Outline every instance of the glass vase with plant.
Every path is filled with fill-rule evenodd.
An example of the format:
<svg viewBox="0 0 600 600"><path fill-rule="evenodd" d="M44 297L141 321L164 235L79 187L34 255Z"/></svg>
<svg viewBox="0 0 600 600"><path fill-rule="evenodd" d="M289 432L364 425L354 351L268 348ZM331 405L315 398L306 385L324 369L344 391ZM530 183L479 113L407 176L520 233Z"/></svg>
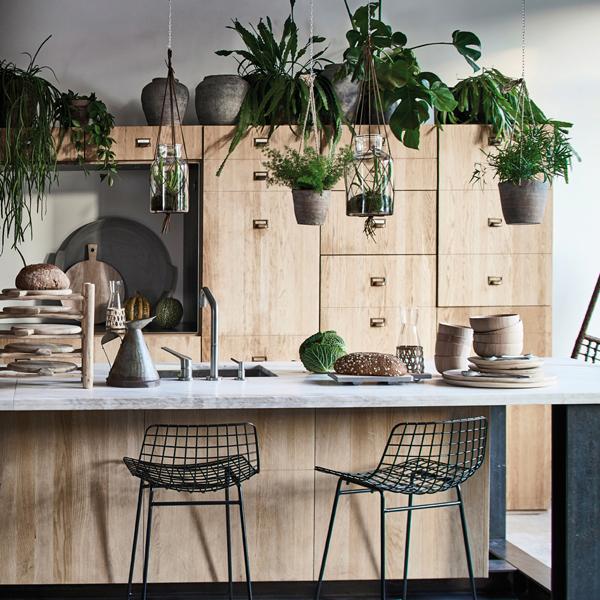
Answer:
<svg viewBox="0 0 600 600"><path fill-rule="evenodd" d="M330 191L342 176L346 167L352 160L352 153L348 147L340 149L337 153L319 154L313 147L306 147L301 152L287 147L284 152L270 148L264 149L267 159L263 165L269 170L268 185L283 185L292 189L296 219L299 224L314 225L322 225L325 221L328 210L330 198Z"/></svg>
<svg viewBox="0 0 600 600"><path fill-rule="evenodd" d="M184 213L189 211L188 168L187 163L181 159L181 145L159 144L157 156L151 166L151 193L150 209L151 213Z"/></svg>

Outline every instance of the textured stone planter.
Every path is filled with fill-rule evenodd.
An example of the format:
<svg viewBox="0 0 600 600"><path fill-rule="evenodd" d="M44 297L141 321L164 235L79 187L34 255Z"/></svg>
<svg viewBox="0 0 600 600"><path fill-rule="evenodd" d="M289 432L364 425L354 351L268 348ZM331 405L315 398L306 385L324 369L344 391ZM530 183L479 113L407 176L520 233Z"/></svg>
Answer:
<svg viewBox="0 0 600 600"><path fill-rule="evenodd" d="M324 225L329 208L330 200L330 191L326 190L321 194L313 190L292 190L294 206L294 210L297 223L303 225Z"/></svg>
<svg viewBox="0 0 600 600"><path fill-rule="evenodd" d="M196 113L200 124L211 125L231 125L237 123L241 107L249 87L248 81L237 75L210 75L197 85L195 92L195 103Z"/></svg>
<svg viewBox="0 0 600 600"><path fill-rule="evenodd" d="M141 98L142 106L148 125L161 125L160 120L167 78L162 77L160 78L153 78L152 82L146 85L142 91ZM189 99L189 93L188 88L176 79L175 82L175 96L180 118L183 120ZM165 101L162 125L167 125L171 123L171 108L168 90ZM175 112L173 120L174 124L179 124L180 120L177 114L177 110L173 107Z"/></svg>
<svg viewBox="0 0 600 600"><path fill-rule="evenodd" d="M344 115L347 120L353 122L355 117L359 97L360 85L358 82L352 82L350 75L338 80L337 75L343 66L342 64L329 64L323 70L323 76L332 82L333 87L341 106Z"/></svg>
<svg viewBox="0 0 600 600"><path fill-rule="evenodd" d="M89 108L90 100L87 98L77 99L71 100L69 107L71 116L72 119L77 121L82 127L88 124L89 118Z"/></svg>
<svg viewBox="0 0 600 600"><path fill-rule="evenodd" d="M547 202L550 187L550 183L546 181L527 181L518 185L510 182L503 182L499 184L499 189L502 209L505 222L509 225L526 224L538 224L542 223Z"/></svg>

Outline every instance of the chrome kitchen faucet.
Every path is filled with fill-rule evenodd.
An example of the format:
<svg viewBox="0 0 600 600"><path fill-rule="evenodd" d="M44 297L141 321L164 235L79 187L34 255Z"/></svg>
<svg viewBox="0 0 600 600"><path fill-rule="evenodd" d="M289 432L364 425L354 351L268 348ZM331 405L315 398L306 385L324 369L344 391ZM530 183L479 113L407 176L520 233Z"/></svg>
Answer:
<svg viewBox="0 0 600 600"><path fill-rule="evenodd" d="M218 371L218 310L217 301L208 287L202 287L200 293L199 300L199 304L201 308L205 307L207 304L210 305L211 313L211 343L210 366L210 373L206 380L215 381L219 380Z"/></svg>

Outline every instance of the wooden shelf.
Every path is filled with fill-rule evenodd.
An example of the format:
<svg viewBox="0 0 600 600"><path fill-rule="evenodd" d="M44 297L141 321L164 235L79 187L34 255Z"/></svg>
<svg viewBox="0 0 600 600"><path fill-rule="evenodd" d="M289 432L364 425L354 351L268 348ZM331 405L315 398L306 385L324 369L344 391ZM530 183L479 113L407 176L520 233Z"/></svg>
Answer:
<svg viewBox="0 0 600 600"><path fill-rule="evenodd" d="M71 320L80 321L84 318L82 314L72 313L49 313L27 314L4 313L0 312L0 319L36 319L40 318L47 319L52 319Z"/></svg>

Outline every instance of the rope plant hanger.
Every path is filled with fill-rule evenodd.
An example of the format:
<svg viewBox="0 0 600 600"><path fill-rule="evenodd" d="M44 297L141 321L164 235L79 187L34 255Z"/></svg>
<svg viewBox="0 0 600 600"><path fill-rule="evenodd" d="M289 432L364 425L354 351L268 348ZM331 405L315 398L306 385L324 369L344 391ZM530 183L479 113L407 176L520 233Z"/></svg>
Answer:
<svg viewBox="0 0 600 600"><path fill-rule="evenodd" d="M189 179L188 160L182 124L182 118L176 98L176 83L172 60L172 0L169 0L168 35L167 58L167 75L163 97L159 126L155 148L155 153L150 172L150 212L165 214L162 227L163 234L168 231L172 214L189 212L189 192L188 185ZM165 111L168 102L170 122L163 127Z"/></svg>
<svg viewBox="0 0 600 600"><path fill-rule="evenodd" d="M371 15L376 9L381 10L381 4L369 3L367 10L367 18L368 40L363 49L363 72L359 87L359 99L356 107L352 132L352 146L354 154L353 160L345 171L346 197L346 216L366 217L364 231L367 236L375 241L375 232L377 228L386 225L382 217L392 215L394 202L393 163L391 156L385 113L377 78L372 37L374 33L371 29Z"/></svg>
<svg viewBox="0 0 600 600"><path fill-rule="evenodd" d="M306 85L308 90L308 102L305 113L303 123L300 142L300 152L302 153L304 150L309 114L311 119L311 128L314 139L314 148L318 154L320 151L320 140L317 122L317 112L314 89L315 78L314 67L314 0L310 0L310 17L309 26L310 30L309 39L309 73L300 76Z"/></svg>

